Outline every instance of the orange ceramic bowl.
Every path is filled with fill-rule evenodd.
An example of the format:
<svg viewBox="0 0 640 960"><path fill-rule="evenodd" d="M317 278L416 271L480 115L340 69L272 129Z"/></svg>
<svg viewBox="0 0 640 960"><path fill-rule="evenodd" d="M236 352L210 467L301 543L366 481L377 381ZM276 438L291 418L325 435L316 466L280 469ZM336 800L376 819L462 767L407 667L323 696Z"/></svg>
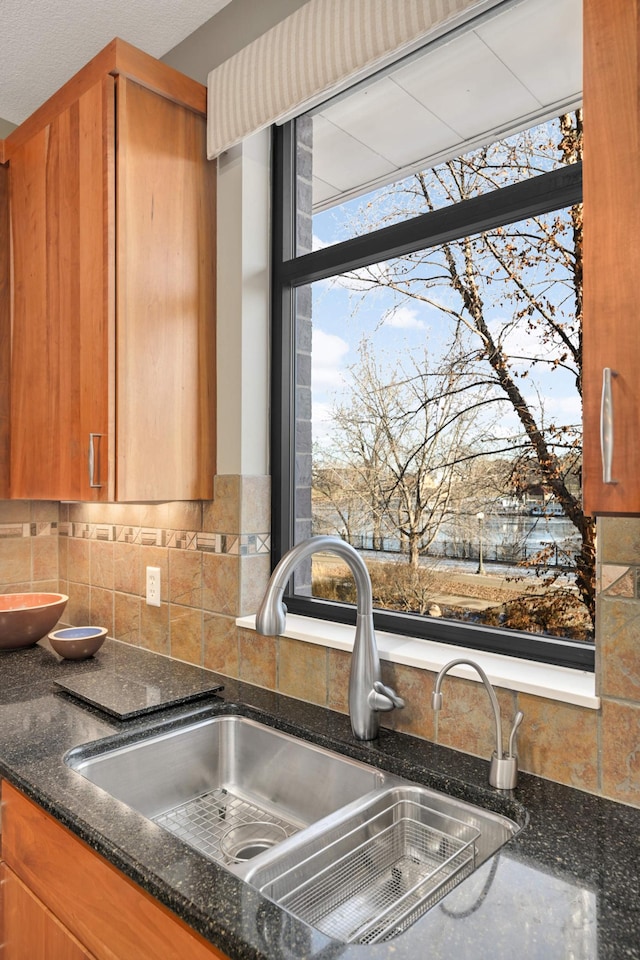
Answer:
<svg viewBox="0 0 640 960"><path fill-rule="evenodd" d="M52 629L59 620L68 601L68 595L56 593L22 593L18 594L0 594L0 650L15 650L33 646Z"/></svg>

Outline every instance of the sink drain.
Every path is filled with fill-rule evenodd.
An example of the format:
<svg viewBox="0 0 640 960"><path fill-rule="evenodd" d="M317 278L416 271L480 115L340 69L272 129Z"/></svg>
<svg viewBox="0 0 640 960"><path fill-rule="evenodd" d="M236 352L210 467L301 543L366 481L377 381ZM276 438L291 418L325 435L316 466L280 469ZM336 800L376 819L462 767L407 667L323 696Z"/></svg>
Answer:
<svg viewBox="0 0 640 960"><path fill-rule="evenodd" d="M264 821L255 821L236 826L227 831L221 839L221 850L227 862L238 863L245 862L262 853L279 843L287 837L285 829L277 824Z"/></svg>

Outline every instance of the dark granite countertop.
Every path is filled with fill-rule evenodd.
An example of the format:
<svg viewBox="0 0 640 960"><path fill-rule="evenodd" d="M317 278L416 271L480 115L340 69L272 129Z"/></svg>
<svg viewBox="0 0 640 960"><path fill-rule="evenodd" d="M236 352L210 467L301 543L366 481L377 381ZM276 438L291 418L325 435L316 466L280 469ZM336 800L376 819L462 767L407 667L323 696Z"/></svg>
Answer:
<svg viewBox="0 0 640 960"><path fill-rule="evenodd" d="M73 663L62 662L44 642L29 650L0 654L0 773L234 960L415 960L427 958L550 960L608 960L640 957L640 811L522 773L515 793L502 794L487 787L487 762L385 729L373 743L354 742L346 716L203 671L205 685L212 679L226 684L221 695L203 695L200 679L196 685L197 701L186 703L182 686L178 703L123 721L75 699L55 682L113 669L113 658L130 663L130 680L143 680L148 661L137 649L109 640L93 660ZM164 724L178 725L194 714L240 713L406 777L525 821L525 828L494 857L458 886L406 932L383 945L345 946L306 926L261 896L257 891L85 780L65 765L62 757L73 747L110 736L138 737Z"/></svg>

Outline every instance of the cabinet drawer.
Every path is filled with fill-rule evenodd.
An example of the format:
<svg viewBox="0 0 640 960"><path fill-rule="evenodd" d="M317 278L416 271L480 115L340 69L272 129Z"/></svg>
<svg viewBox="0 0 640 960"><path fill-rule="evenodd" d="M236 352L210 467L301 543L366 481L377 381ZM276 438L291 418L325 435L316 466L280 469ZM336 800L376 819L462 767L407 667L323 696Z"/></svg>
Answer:
<svg viewBox="0 0 640 960"><path fill-rule="evenodd" d="M157 960L161 957L165 960L226 960L225 956L203 940L176 917L36 805L5 781L2 785L3 814L2 835L2 856L7 864L35 895L98 960Z"/></svg>

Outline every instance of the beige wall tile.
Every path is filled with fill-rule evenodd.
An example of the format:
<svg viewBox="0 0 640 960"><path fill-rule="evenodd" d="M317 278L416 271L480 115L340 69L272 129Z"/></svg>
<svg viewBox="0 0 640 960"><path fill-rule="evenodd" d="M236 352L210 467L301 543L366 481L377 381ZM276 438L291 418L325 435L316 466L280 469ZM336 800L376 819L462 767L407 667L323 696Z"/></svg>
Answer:
<svg viewBox="0 0 640 960"><path fill-rule="evenodd" d="M90 581L92 586L113 590L114 586L114 543L109 541L104 541L92 540L90 543Z"/></svg>
<svg viewBox="0 0 640 960"><path fill-rule="evenodd" d="M167 504L167 521L165 525L168 529L191 531L199 532L202 528L202 505L200 501L186 502L178 501L180 502L172 502Z"/></svg>
<svg viewBox="0 0 640 960"><path fill-rule="evenodd" d="M60 579L67 580L68 578L68 548L69 538L66 536L59 536L54 539L56 539L58 550L58 574Z"/></svg>
<svg viewBox="0 0 640 960"><path fill-rule="evenodd" d="M218 476L214 479L214 501L203 501L203 530L207 532L237 534L241 532L241 511L240 507L241 489L241 478L236 475Z"/></svg>
<svg viewBox="0 0 640 960"><path fill-rule="evenodd" d="M52 501L31 501L31 520L34 522L58 522L60 510L58 502Z"/></svg>
<svg viewBox="0 0 640 960"><path fill-rule="evenodd" d="M204 612L203 641L204 646L203 665L207 668L233 678L239 678L239 651L237 631L234 619Z"/></svg>
<svg viewBox="0 0 640 960"><path fill-rule="evenodd" d="M435 676L429 672L398 664L382 663L382 677L385 684L390 685L405 702L404 708L380 714L381 725L393 729L431 740L435 740L434 714L430 702Z"/></svg>
<svg viewBox="0 0 640 960"><path fill-rule="evenodd" d="M172 604L180 604L192 607L202 607L202 552L192 550L172 549L169 552L169 599Z"/></svg>
<svg viewBox="0 0 640 960"><path fill-rule="evenodd" d="M640 602L603 596L598 599L597 638L598 660L599 671L598 684L600 695L640 701Z"/></svg>
<svg viewBox="0 0 640 960"><path fill-rule="evenodd" d="M150 606L145 603L140 604L140 645L147 649L166 655L170 654L169 613L169 605L163 601L160 607Z"/></svg>
<svg viewBox="0 0 640 960"><path fill-rule="evenodd" d="M195 609L171 603L169 610L170 624L170 649L171 657L198 665L202 665L203 614L201 609Z"/></svg>
<svg viewBox="0 0 640 960"><path fill-rule="evenodd" d="M77 583L70 581L68 585L68 591L69 601L65 610L65 620L71 625L78 626L91 624L91 618L90 587L86 584Z"/></svg>
<svg viewBox="0 0 640 960"><path fill-rule="evenodd" d="M601 590L611 596L615 596L631 598L635 598L635 569L624 566L607 565L601 566Z"/></svg>
<svg viewBox="0 0 640 960"><path fill-rule="evenodd" d="M447 675L442 683L443 705L436 718L437 742L444 745L478 756L489 758L496 748L496 736L494 715L487 692L482 683ZM504 743L516 711L514 694L510 691L495 689L502 715L502 737Z"/></svg>
<svg viewBox="0 0 640 960"><path fill-rule="evenodd" d="M9 584L0 584L0 594L5 595L9 594L29 592L31 589L31 581L18 582ZM38 587L41 587L40 583Z"/></svg>
<svg viewBox="0 0 640 960"><path fill-rule="evenodd" d="M145 594L146 584L141 575L142 561L142 549L139 545L122 542L116 542L113 546L113 581L115 591L141 596ZM162 585L162 572L161 574L161 587Z"/></svg>
<svg viewBox="0 0 640 960"><path fill-rule="evenodd" d="M286 695L321 705L327 705L327 648L286 638L280 638L278 646L278 690Z"/></svg>
<svg viewBox="0 0 640 960"><path fill-rule="evenodd" d="M66 593L66 591L60 589L59 581L57 578L53 580L43 580L27 588L43 592L59 592Z"/></svg>
<svg viewBox="0 0 640 960"><path fill-rule="evenodd" d="M121 515L120 505L96 503L74 502L69 505L69 519L75 523L89 523L112 524L123 521L115 519Z"/></svg>
<svg viewBox="0 0 640 960"><path fill-rule="evenodd" d="M22 583L31 583L31 545L30 538L15 538L3 539L0 543L0 584L11 585Z"/></svg>
<svg viewBox="0 0 640 960"><path fill-rule="evenodd" d="M203 585L202 602L205 610L217 613L235 616L239 616L239 595L240 557L207 553L203 553L202 557L203 565Z"/></svg>
<svg viewBox="0 0 640 960"><path fill-rule="evenodd" d="M251 631L239 629L238 633L239 655L239 676L241 680L272 690L276 690L277 674L277 640L272 637L264 637Z"/></svg>
<svg viewBox="0 0 640 960"><path fill-rule="evenodd" d="M598 539L598 558L600 563L607 564L637 564L640 557L640 518L634 517L608 517L598 519L597 531Z"/></svg>
<svg viewBox="0 0 640 960"><path fill-rule="evenodd" d="M244 534L265 533L270 530L270 507L271 487L270 478L265 476L246 476L241 478L241 520L238 530Z"/></svg>
<svg viewBox="0 0 640 960"><path fill-rule="evenodd" d="M92 586L90 590L90 613L91 619L87 622L92 625L106 627L109 636L114 637L114 595L112 590Z"/></svg>
<svg viewBox="0 0 640 960"><path fill-rule="evenodd" d="M598 790L597 712L569 704L565 704L526 694L518 694L518 704L524 715L518 738L518 748L519 764L522 769L552 780L592 792Z"/></svg>
<svg viewBox="0 0 640 960"><path fill-rule="evenodd" d="M351 663L351 654L340 650L328 649L327 707L345 714L349 712L348 701L349 682Z"/></svg>
<svg viewBox="0 0 640 960"><path fill-rule="evenodd" d="M169 503L149 503L137 505L137 525L144 527L165 529L169 528Z"/></svg>
<svg viewBox="0 0 640 960"><path fill-rule="evenodd" d="M255 555L240 558L240 592L239 615L243 616L256 613L262 601L269 579L271 570L270 555Z"/></svg>
<svg viewBox="0 0 640 960"><path fill-rule="evenodd" d="M0 500L0 524L23 523L28 523L31 519L31 502L19 500Z"/></svg>
<svg viewBox="0 0 640 960"><path fill-rule="evenodd" d="M123 642L136 645L140 644L141 602L140 597L124 593L114 592L114 637Z"/></svg>
<svg viewBox="0 0 640 960"><path fill-rule="evenodd" d="M31 537L32 553L32 580L39 581L58 579L59 573L59 563L58 536L53 536Z"/></svg>
<svg viewBox="0 0 640 960"><path fill-rule="evenodd" d="M68 552L68 576L69 580L79 583L90 584L90 541L78 538L69 538L67 550Z"/></svg>
<svg viewBox="0 0 640 960"><path fill-rule="evenodd" d="M625 704L603 699L602 708L602 790L605 796L636 806L640 806L640 704Z"/></svg>

